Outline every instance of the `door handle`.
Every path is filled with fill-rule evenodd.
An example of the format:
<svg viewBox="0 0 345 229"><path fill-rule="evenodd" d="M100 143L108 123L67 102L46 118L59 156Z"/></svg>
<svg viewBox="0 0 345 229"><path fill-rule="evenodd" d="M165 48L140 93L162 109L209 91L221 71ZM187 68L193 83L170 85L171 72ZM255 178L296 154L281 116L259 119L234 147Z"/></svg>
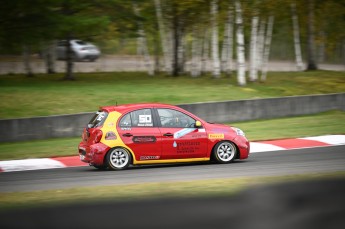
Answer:
<svg viewBox="0 0 345 229"><path fill-rule="evenodd" d="M129 133L126 133L121 136L127 137L129 137L133 136L133 135Z"/></svg>
<svg viewBox="0 0 345 229"><path fill-rule="evenodd" d="M172 133L166 133L164 134L163 135L163 136L170 137L174 136L173 135Z"/></svg>

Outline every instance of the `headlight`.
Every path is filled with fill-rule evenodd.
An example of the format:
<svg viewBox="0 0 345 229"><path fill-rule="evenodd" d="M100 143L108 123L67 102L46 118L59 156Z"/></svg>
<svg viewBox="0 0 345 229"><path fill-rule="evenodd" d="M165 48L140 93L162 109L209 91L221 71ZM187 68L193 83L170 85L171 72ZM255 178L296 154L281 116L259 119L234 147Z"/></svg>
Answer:
<svg viewBox="0 0 345 229"><path fill-rule="evenodd" d="M245 134L242 130L238 128L232 127L232 128L237 134L237 135L241 136L245 136Z"/></svg>

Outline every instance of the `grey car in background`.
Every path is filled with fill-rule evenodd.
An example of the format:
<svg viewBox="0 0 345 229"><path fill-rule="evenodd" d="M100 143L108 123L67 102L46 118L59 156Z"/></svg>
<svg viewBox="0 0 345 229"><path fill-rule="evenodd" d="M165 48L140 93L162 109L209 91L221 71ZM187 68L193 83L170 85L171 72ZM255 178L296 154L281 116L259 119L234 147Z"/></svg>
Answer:
<svg viewBox="0 0 345 229"><path fill-rule="evenodd" d="M94 61L98 58L99 58L101 52L100 51L96 46L88 42L86 42L82 40L70 40L71 47L73 60L78 61ZM57 42L56 51L57 59L60 60L65 60L66 58L67 41L66 40L62 40Z"/></svg>

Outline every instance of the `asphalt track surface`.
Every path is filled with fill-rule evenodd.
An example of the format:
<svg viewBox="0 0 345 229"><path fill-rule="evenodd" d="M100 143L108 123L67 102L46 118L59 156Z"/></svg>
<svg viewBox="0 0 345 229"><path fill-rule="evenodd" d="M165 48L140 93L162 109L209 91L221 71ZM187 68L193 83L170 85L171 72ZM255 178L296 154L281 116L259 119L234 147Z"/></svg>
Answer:
<svg viewBox="0 0 345 229"><path fill-rule="evenodd" d="M109 201L77 203L12 210L0 211L0 228L137 228L164 229L176 228L180 229L185 228L218 228L267 229L271 228L290 229L345 228L345 177L309 181L257 186L244 191L236 195L229 196L184 198L157 198L135 201ZM134 167L128 170L119 172L109 171L97 171L89 167L82 167L48 170L29 171L4 173L0 174L0 191L24 191L81 186L170 181L175 180L190 180L216 178L226 178L246 176L264 176L341 171L345 171L345 146L335 146L317 148L257 153L252 155L249 160L226 165L221 165L206 163L200 164L153 166Z"/></svg>
<svg viewBox="0 0 345 229"><path fill-rule="evenodd" d="M345 145L337 146L312 148L292 150L253 153L247 160L239 161L229 164L199 163L190 164L143 166L135 166L123 171L100 171L88 166L84 167L80 167L27 171L3 173L0 174L0 192L9 192L28 191L82 187L105 185L134 184L152 182L186 181L191 180L199 180L221 178L249 177L262 176L272 176L311 173L345 171Z"/></svg>

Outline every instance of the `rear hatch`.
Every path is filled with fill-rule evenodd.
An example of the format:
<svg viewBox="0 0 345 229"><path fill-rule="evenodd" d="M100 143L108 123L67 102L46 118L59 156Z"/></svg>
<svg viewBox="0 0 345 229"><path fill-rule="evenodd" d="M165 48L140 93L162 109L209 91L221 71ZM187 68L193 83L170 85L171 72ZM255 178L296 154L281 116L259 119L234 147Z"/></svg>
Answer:
<svg viewBox="0 0 345 229"><path fill-rule="evenodd" d="M88 144L93 144L97 143L101 140L103 132L102 134L102 131L100 129L103 125L108 115L109 114L105 111L99 111L95 113L95 114L91 119L87 125L86 129L85 127L84 129L82 137L83 141L84 142Z"/></svg>

